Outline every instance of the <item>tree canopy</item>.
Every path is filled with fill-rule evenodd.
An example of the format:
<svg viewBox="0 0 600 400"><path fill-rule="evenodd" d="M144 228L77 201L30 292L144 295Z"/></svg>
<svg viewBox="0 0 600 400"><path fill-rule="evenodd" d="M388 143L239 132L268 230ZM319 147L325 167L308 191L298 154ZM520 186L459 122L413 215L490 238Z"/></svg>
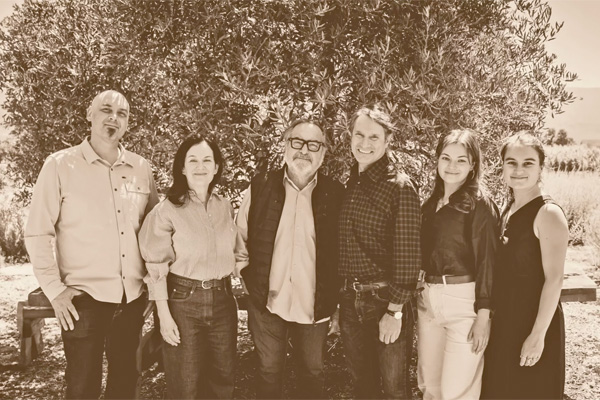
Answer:
<svg viewBox="0 0 600 400"><path fill-rule="evenodd" d="M390 111L399 129L391 145L397 159L422 186L429 181L436 138L455 127L478 129L490 169L497 165L497 140L516 130L541 128L547 112L559 113L573 98L564 83L577 77L545 50L545 43L556 36L562 24L550 24L551 8L538 0L361 0L27 0L0 24L0 88L5 94L6 123L18 140L8 155L12 174L28 188L32 185L46 156L62 148L80 143L89 131L85 110L97 92L111 88L124 92L132 107L127 147L151 160L160 188L168 184L173 155L182 138L192 133L201 133L217 140L229 160L222 187L233 198L245 187L257 168L272 168L281 162L280 135L287 124L299 116L317 119L324 125L330 146L324 169L342 179L351 160L347 137L349 118L360 105L379 102Z"/></svg>

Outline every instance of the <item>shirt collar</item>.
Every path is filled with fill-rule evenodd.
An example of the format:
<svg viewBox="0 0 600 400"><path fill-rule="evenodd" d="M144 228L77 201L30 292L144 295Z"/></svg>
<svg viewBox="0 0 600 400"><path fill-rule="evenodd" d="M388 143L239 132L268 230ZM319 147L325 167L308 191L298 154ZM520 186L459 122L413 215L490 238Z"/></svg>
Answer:
<svg viewBox="0 0 600 400"><path fill-rule="evenodd" d="M289 183L293 188L299 192L301 191L297 186L289 177L287 173L287 168L288 167L284 168L283 184ZM313 179L308 183L304 189L316 186L317 182L318 173L315 173L315 175Z"/></svg>
<svg viewBox="0 0 600 400"><path fill-rule="evenodd" d="M84 158L90 164L97 160L104 161L93 149L89 141L89 137L86 137L80 145L81 150ZM131 153L128 151L119 143L118 147L119 155L117 160L114 165L122 164L123 163L132 166L134 165L133 161L131 158Z"/></svg>
<svg viewBox="0 0 600 400"><path fill-rule="evenodd" d="M196 192L190 189L188 190L190 202L191 201L197 203L204 204L197 195ZM208 197L207 202L210 202L214 195L216 194L213 192L211 192Z"/></svg>
<svg viewBox="0 0 600 400"><path fill-rule="evenodd" d="M381 158L371 165L364 171L360 175L361 177L364 176L374 182L377 182L387 177L390 163L388 156L385 153ZM355 163L353 167L354 173L359 177L358 168L358 163Z"/></svg>

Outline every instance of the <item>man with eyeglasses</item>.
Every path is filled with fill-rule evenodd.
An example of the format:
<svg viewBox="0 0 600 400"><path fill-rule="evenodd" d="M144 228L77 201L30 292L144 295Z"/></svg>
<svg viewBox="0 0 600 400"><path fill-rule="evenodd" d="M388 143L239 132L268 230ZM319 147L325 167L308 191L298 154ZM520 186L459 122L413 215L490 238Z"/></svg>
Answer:
<svg viewBox="0 0 600 400"><path fill-rule="evenodd" d="M297 366L297 391L291 397L302 398L325 398L323 367L327 334L336 329L337 321L331 322L332 316L336 312L339 283L337 276L338 249L337 238L338 213L343 195L343 185L318 172L326 151L326 138L322 130L315 122L297 119L283 134L285 148L283 168L254 177L242 203L236 219L238 234L236 249L236 275L242 276L249 292L248 311L248 325L252 335L259 361L256 398L283 398L283 379L289 337L291 339Z"/></svg>

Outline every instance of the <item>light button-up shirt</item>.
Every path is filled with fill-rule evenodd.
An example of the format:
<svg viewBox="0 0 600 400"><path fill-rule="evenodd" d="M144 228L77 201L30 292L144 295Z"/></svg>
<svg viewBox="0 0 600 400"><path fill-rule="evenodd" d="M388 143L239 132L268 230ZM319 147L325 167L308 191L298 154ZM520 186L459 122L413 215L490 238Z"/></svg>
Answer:
<svg viewBox="0 0 600 400"><path fill-rule="evenodd" d="M145 159L120 147L118 160L112 166L96 154L86 138L81 144L55 153L48 157L40 173L34 189L29 216L25 231L25 242L33 265L33 269L43 291L51 301L69 286L86 292L99 302L121 303L124 293L128 302L132 301L141 295L143 288L144 265L138 247L137 235L144 217L159 201L150 166Z"/></svg>
<svg viewBox="0 0 600 400"><path fill-rule="evenodd" d="M269 295L267 301L267 309L287 321L305 324L314 324L314 308L316 285L316 236L312 206L312 194L317 182L317 176L306 186L301 190L290 180L286 172L284 176L283 183L285 190L285 200L276 235L269 279ZM236 223L238 227L238 238L236 246L236 260L238 264L238 269L248 265L248 256L246 244L248 227L247 223L252 191L248 189L238 212Z"/></svg>
<svg viewBox="0 0 600 400"><path fill-rule="evenodd" d="M139 235L140 248L148 273L145 278L149 291L149 299L154 300L168 300L166 276L170 273L196 280L220 279L231 274L235 266L234 249L236 237L236 230L233 220L233 210L228 200L215 194L209 197L206 208L195 194L190 194L190 200L180 206L176 206L167 199L163 200L146 218Z"/></svg>

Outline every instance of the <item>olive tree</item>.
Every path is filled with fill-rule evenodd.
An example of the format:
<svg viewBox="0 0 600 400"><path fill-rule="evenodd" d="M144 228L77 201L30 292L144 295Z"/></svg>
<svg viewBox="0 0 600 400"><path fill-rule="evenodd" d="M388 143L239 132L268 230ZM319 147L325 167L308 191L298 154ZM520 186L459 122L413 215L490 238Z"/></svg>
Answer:
<svg viewBox="0 0 600 400"><path fill-rule="evenodd" d="M342 180L351 161L348 142L349 121L354 111L363 104L380 103L390 111L398 128L392 144L394 158L424 187L430 181L434 144L440 135L457 126L478 129L490 171L497 165L496 146L499 139L518 129L540 129L549 110L556 113L575 98L565 88L565 83L577 77L545 50L545 43L557 35L562 25L550 23L551 7L536 0L363 0L40 0L26 1L0 24L0 88L5 94L6 122L17 142L8 155L12 173L25 189L32 185L47 154L78 143L89 133L85 112L94 94L109 87L125 93L132 107L127 147L151 160L160 188L168 186L173 153L183 137L193 133L206 135L218 141L229 159L222 189L234 199L257 170L275 168L281 161L281 133L292 119L302 117L317 119L326 130L330 148L323 168Z"/></svg>

